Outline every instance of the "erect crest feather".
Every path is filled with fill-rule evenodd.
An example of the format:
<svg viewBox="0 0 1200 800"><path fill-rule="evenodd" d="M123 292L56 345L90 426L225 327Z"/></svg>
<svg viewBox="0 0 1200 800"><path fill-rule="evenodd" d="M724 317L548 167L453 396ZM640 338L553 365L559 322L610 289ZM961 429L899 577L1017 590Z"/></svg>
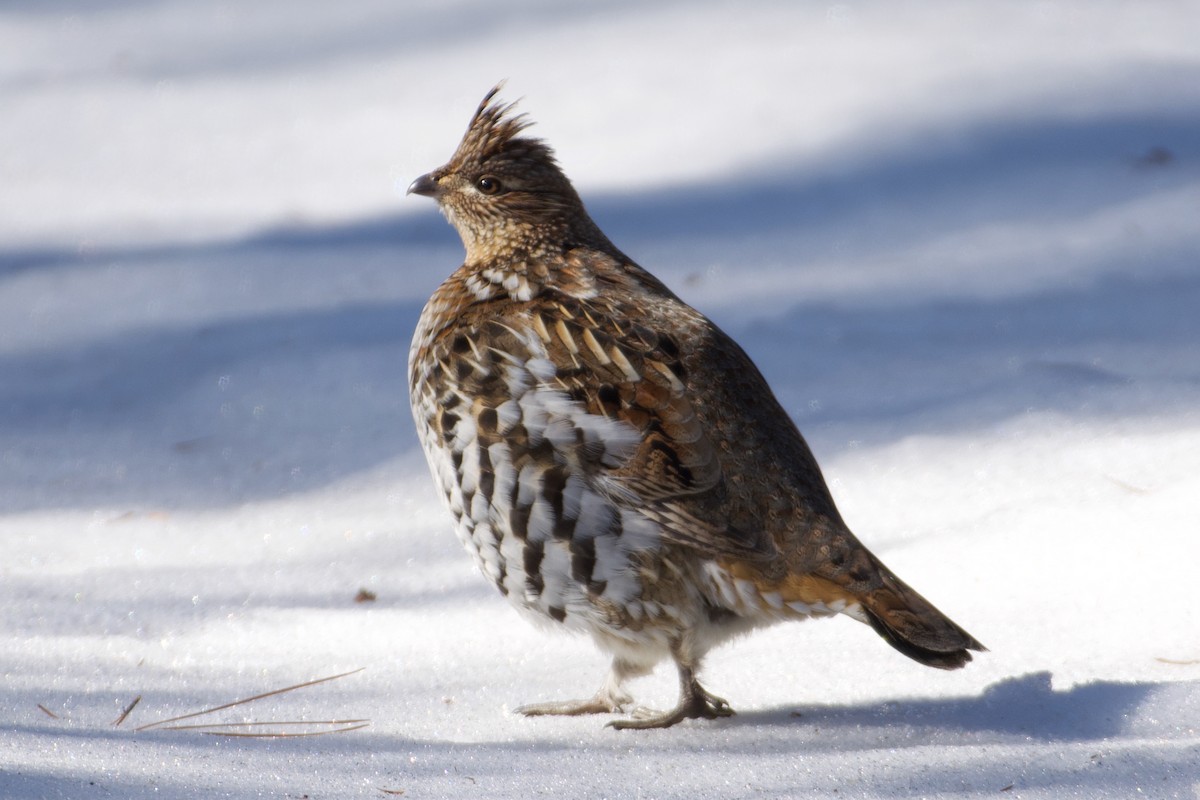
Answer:
<svg viewBox="0 0 1200 800"><path fill-rule="evenodd" d="M504 85L503 81L492 88L485 96L477 109L459 146L451 160L451 164L460 167L469 163L481 164L503 153L511 157L541 158L553 163L554 159L551 149L540 139L518 135L532 124L525 114L513 114L517 102L503 103L495 100L497 95Z"/></svg>

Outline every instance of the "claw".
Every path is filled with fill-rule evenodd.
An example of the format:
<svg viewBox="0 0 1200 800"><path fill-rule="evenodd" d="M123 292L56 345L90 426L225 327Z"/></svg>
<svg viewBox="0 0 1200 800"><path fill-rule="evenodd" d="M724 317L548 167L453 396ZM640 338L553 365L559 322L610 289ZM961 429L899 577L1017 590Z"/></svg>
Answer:
<svg viewBox="0 0 1200 800"><path fill-rule="evenodd" d="M692 678L684 687L679 704L669 712L655 712L649 709L641 708L635 710L630 718L610 721L606 727L611 727L617 730L667 728L689 718L713 719L731 716L735 713L726 700L709 693Z"/></svg>
<svg viewBox="0 0 1200 800"><path fill-rule="evenodd" d="M577 716L590 714L619 713L623 711L622 706L606 696L597 695L591 698L579 700L552 702L529 704L518 707L514 712L527 716Z"/></svg>

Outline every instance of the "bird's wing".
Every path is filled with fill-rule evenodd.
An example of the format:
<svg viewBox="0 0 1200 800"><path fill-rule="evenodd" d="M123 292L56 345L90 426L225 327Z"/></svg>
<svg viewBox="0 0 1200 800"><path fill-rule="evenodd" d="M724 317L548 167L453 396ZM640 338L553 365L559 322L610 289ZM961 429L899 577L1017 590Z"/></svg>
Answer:
<svg viewBox="0 0 1200 800"><path fill-rule="evenodd" d="M529 346L542 355L530 365L542 390L557 394L549 428L593 485L618 506L633 508L657 524L664 541L693 548L710 557L762 561L779 555L764 531L740 530L728 520L725 479L716 443L699 416L689 393L678 344L671 334L645 316L636 317L618 304L561 297L529 311L528 328L534 339Z"/></svg>
<svg viewBox="0 0 1200 800"><path fill-rule="evenodd" d="M632 310L636 306L600 291L590 297L551 292L525 303L498 297L460 310L450 326L431 340L421 361L430 374L414 376L415 385L432 394L413 405L427 418L418 426L438 438L449 457L434 468L453 472L442 484L462 486L462 495L449 501L474 519L501 516L505 528L530 541L569 540L582 548L620 538L623 549L650 538L695 549L709 557L761 562L779 555L765 531L741 529L729 519L726 479L715 439L696 413L700 395L692 398L671 324Z"/></svg>

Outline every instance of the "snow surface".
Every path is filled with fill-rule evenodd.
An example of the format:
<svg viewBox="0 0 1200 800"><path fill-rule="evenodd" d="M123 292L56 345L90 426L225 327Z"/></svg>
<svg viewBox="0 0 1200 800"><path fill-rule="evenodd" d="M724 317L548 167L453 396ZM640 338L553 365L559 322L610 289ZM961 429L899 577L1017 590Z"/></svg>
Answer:
<svg viewBox="0 0 1200 800"><path fill-rule="evenodd" d="M0 8L0 798L705 797L1200 798L1200 624L1195 599L1200 483L1200 7L1196 2L659 3L284 1L247 3L26 0ZM613 732L601 718L523 719L510 710L523 702L581 696L598 687L606 662L586 641L530 629L473 570L436 499L408 417L404 371L408 341L423 300L462 257L458 239L425 199L402 196L408 181L447 158L483 92L501 77L558 151L597 220L618 244L729 330L754 356L811 442L850 524L893 568L992 648L965 671L945 674L908 662L850 619L775 627L712 654L705 678L740 714L653 732ZM135 727L358 667L362 672L193 720L215 722L370 719L361 730L300 738L254 739ZM648 706L675 699L669 668L631 687ZM111 724L136 696L143 699L119 727Z"/></svg>

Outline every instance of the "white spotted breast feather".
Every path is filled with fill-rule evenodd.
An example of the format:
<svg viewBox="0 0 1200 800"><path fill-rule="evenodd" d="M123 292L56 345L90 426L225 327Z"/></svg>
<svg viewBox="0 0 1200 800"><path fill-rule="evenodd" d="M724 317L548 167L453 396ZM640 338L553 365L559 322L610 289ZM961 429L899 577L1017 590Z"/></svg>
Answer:
<svg viewBox="0 0 1200 800"><path fill-rule="evenodd" d="M469 316L436 334L424 318L414 341L411 367L413 414L435 478L452 513L460 539L475 556L479 567L516 606L585 629L599 621L618 625L616 618L638 603L642 590L637 557L659 549L658 525L637 510L638 498L611 475L634 455L641 437L628 422L592 413L565 390L558 369L531 325L517 316L510 325L492 318L471 324Z"/></svg>

